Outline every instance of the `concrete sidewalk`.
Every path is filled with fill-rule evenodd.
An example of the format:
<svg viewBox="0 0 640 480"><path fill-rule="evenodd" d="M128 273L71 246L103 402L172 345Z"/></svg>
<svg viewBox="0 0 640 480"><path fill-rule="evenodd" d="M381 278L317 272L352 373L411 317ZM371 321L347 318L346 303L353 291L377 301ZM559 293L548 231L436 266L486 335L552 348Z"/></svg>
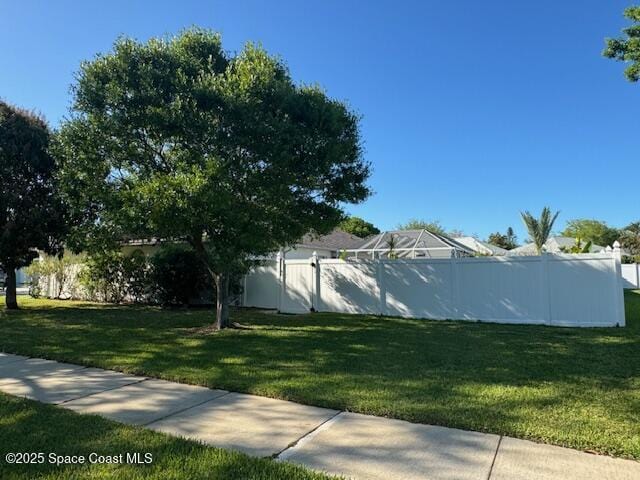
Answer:
<svg viewBox="0 0 640 480"><path fill-rule="evenodd" d="M495 435L407 422L302 405L296 403L128 375L116 372L0 353L0 391L58 405L82 413L98 414L125 423L143 425L151 429L202 441L215 446L236 449L252 455L298 463L316 470L358 479L402 479L469 480L506 479L512 480L587 479L640 480L640 462L594 455L573 450Z"/></svg>

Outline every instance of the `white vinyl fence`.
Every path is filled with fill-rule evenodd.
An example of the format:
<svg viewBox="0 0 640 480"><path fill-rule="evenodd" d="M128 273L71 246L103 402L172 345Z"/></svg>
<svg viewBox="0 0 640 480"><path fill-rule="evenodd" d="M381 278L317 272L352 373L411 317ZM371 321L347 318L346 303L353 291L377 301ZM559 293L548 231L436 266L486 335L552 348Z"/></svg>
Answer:
<svg viewBox="0 0 640 480"><path fill-rule="evenodd" d="M328 259L284 260L269 261L245 277L244 306L276 309L284 313L303 313L314 311L397 316L415 318L476 320L493 322L566 326L625 326L625 319L620 257L620 250L596 254L530 256L526 257L491 257L439 259L351 260Z"/></svg>
<svg viewBox="0 0 640 480"><path fill-rule="evenodd" d="M621 267L623 282L623 287L626 289L640 289L640 264L634 264L622 264Z"/></svg>

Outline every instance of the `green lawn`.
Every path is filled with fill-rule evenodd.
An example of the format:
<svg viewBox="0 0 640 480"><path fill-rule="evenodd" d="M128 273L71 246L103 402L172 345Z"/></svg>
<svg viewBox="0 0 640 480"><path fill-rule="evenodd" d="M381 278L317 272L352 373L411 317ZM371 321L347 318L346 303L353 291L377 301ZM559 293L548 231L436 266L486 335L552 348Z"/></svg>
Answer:
<svg viewBox="0 0 640 480"><path fill-rule="evenodd" d="M311 404L409 420L503 434L640 460L640 292L626 292L628 328L577 329L418 320L332 314L315 314L290 316L261 313L249 310L234 312L235 320L255 327L251 330L236 330L206 335L194 334L194 329L212 321L211 311L165 311L154 308L108 306L82 303L24 300L22 311L0 313L0 350L79 363L186 382L292 400Z"/></svg>
<svg viewBox="0 0 640 480"><path fill-rule="evenodd" d="M207 479L320 480L330 478L299 467L266 459L251 458L240 453L214 448L136 427L127 426L92 415L81 415L56 407L0 394L0 478L4 480L41 478L50 480L87 479L119 479L123 480L148 479ZM146 453L151 454L150 465L122 464L90 464L92 454L114 457L123 453L122 459L126 462L126 453L139 453L142 459ZM5 456L9 452L43 452L44 464L12 465L6 463ZM85 456L85 465L57 465L49 463L49 453L55 453L58 457L68 455Z"/></svg>

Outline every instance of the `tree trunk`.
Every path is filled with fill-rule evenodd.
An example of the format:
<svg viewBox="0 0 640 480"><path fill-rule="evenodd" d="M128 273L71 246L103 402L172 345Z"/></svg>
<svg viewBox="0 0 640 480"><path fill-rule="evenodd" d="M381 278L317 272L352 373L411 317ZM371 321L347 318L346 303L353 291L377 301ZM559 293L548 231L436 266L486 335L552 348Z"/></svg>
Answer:
<svg viewBox="0 0 640 480"><path fill-rule="evenodd" d="M6 302L6 309L18 309L16 289L16 273L15 268L9 267L8 266L6 274L6 284L5 288Z"/></svg>
<svg viewBox="0 0 640 480"><path fill-rule="evenodd" d="M219 330L230 327L229 310L229 274L215 274L216 292L216 317L215 328Z"/></svg>

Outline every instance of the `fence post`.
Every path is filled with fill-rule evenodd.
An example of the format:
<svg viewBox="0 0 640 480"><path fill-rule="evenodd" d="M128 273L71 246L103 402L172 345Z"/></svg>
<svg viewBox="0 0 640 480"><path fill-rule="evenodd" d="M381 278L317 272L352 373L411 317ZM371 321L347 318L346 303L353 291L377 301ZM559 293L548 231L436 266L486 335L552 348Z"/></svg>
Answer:
<svg viewBox="0 0 640 480"><path fill-rule="evenodd" d="M542 252L540 256L541 264L541 306L543 319L547 325L551 325L552 323L551 305L549 283L549 274L548 255L546 252Z"/></svg>
<svg viewBox="0 0 640 480"><path fill-rule="evenodd" d="M246 274L243 277L243 289L242 302L242 306L245 307L247 306L247 279L248 273L244 273Z"/></svg>
<svg viewBox="0 0 640 480"><path fill-rule="evenodd" d="M319 273L318 258L317 251L313 251L311 259L311 274L310 297L310 311L314 312L318 310L317 306L316 289L318 285L317 276L318 271ZM316 300L316 302L313 301Z"/></svg>
<svg viewBox="0 0 640 480"><path fill-rule="evenodd" d="M376 271L376 278L378 286L379 292L379 305L378 309L380 315L386 315L386 287L384 283L384 265L382 259L378 258L380 259L373 260L377 262Z"/></svg>
<svg viewBox="0 0 640 480"><path fill-rule="evenodd" d="M456 256L452 256L450 259L451 265L451 277L452 299L452 309L451 307L452 320L460 320L459 308L460 302L459 281L458 260Z"/></svg>
<svg viewBox="0 0 640 480"><path fill-rule="evenodd" d="M279 285L278 291L277 308L278 312L281 312L282 298L286 280L285 266L285 261L282 248L278 253L276 258L277 262L278 279Z"/></svg>
<svg viewBox="0 0 640 480"><path fill-rule="evenodd" d="M616 240L613 245L612 258L613 258L615 279L614 286L614 297L617 306L616 308L618 321L616 322L618 326L624 327L626 322L625 319L625 314L624 295L622 274L621 259L621 244Z"/></svg>

